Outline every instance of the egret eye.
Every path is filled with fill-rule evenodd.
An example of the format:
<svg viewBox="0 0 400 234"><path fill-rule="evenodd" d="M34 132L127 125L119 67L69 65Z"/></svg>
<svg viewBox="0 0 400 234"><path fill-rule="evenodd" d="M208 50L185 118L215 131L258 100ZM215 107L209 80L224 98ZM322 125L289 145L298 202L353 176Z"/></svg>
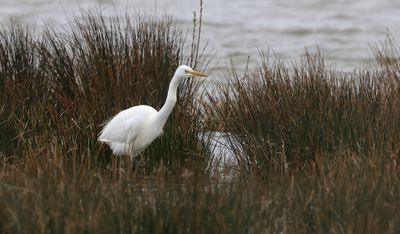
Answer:
<svg viewBox="0 0 400 234"><path fill-rule="evenodd" d="M190 74L190 71L188 70L184 70L186 74Z"/></svg>

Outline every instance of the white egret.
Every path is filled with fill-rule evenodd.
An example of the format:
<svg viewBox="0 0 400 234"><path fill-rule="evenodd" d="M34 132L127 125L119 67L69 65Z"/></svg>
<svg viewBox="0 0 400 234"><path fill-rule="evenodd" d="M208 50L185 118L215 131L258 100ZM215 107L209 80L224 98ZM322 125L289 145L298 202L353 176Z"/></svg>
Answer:
<svg viewBox="0 0 400 234"><path fill-rule="evenodd" d="M196 71L185 65L181 65L177 69L170 83L167 97L164 106L158 111L151 106L143 105L139 105L123 110L113 117L104 127L100 133L98 140L101 142L106 143L112 150L114 155L130 155L134 157L141 153L147 146L151 144L154 139L161 135L163 127L165 124L177 100L177 89L182 80L192 76L206 77L206 75L200 72Z"/></svg>

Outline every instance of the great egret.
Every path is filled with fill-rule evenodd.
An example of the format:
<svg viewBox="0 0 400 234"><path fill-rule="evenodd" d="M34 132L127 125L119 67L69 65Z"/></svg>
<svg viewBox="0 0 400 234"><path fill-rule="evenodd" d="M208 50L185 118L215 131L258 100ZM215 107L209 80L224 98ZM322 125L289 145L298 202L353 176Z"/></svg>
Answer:
<svg viewBox="0 0 400 234"><path fill-rule="evenodd" d="M206 75L200 72L196 71L185 65L181 65L177 69L170 83L167 97L164 106L158 111L151 106L143 105L135 106L120 112L111 119L103 128L98 139L99 141L107 144L112 150L114 155L130 155L134 157L141 153L156 138L162 133L162 129L177 100L177 89L182 80L189 77L194 76L206 77Z"/></svg>

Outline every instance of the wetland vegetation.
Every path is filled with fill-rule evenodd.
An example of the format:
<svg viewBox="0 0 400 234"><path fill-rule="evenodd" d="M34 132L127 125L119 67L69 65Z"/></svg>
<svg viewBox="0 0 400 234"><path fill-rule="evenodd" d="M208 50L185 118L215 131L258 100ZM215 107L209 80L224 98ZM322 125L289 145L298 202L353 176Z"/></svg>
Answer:
<svg viewBox="0 0 400 234"><path fill-rule="evenodd" d="M286 65L273 56L264 57L258 71L226 72L223 82L216 86L217 95L197 92L201 83L193 80L181 86L178 103L165 127L164 134L139 156L140 165L132 170L131 160L123 157L113 157L108 149L97 142L97 136L104 120L122 109L139 104L147 104L159 108L164 102L170 78L178 65L184 63L202 70L208 63L199 44L201 21L195 24L194 37L186 36L169 17L159 18L143 15L109 18L89 13L70 23L70 30L56 30L49 26L39 34L32 29L17 24L3 25L0 35L0 233L7 233L225 233L266 233L273 232L296 233L302 232L315 233L337 232L356 233L398 233L400 229L400 169L398 164L400 147L400 65L396 42L389 36L388 41L372 48L376 56L374 62L348 73L328 68L320 55L306 54L301 62ZM231 178L227 180L212 172L213 150L204 132L221 131L236 162Z"/></svg>

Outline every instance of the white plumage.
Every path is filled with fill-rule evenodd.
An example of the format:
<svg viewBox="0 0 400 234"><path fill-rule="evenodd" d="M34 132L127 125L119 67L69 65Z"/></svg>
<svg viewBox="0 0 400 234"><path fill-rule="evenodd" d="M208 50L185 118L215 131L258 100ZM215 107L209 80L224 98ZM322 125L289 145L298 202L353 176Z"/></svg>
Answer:
<svg viewBox="0 0 400 234"><path fill-rule="evenodd" d="M154 132L154 134L138 134L147 130L157 112L155 109L149 106L141 105L139 106L135 106L120 112L109 122L105 125L99 138L99 141L103 142L109 145L115 155L133 154L135 156L141 153L154 139L161 134L162 128L157 131L154 130L148 133Z"/></svg>
<svg viewBox="0 0 400 234"><path fill-rule="evenodd" d="M130 155L134 157L141 153L154 139L161 135L163 127L176 102L177 89L181 81L185 78L192 76L200 76L205 77L206 75L196 71L185 65L180 65L176 71L175 74L170 83L166 102L159 112L152 107L144 105L135 106L120 112L108 122L100 133L98 140L108 145L115 155Z"/></svg>

